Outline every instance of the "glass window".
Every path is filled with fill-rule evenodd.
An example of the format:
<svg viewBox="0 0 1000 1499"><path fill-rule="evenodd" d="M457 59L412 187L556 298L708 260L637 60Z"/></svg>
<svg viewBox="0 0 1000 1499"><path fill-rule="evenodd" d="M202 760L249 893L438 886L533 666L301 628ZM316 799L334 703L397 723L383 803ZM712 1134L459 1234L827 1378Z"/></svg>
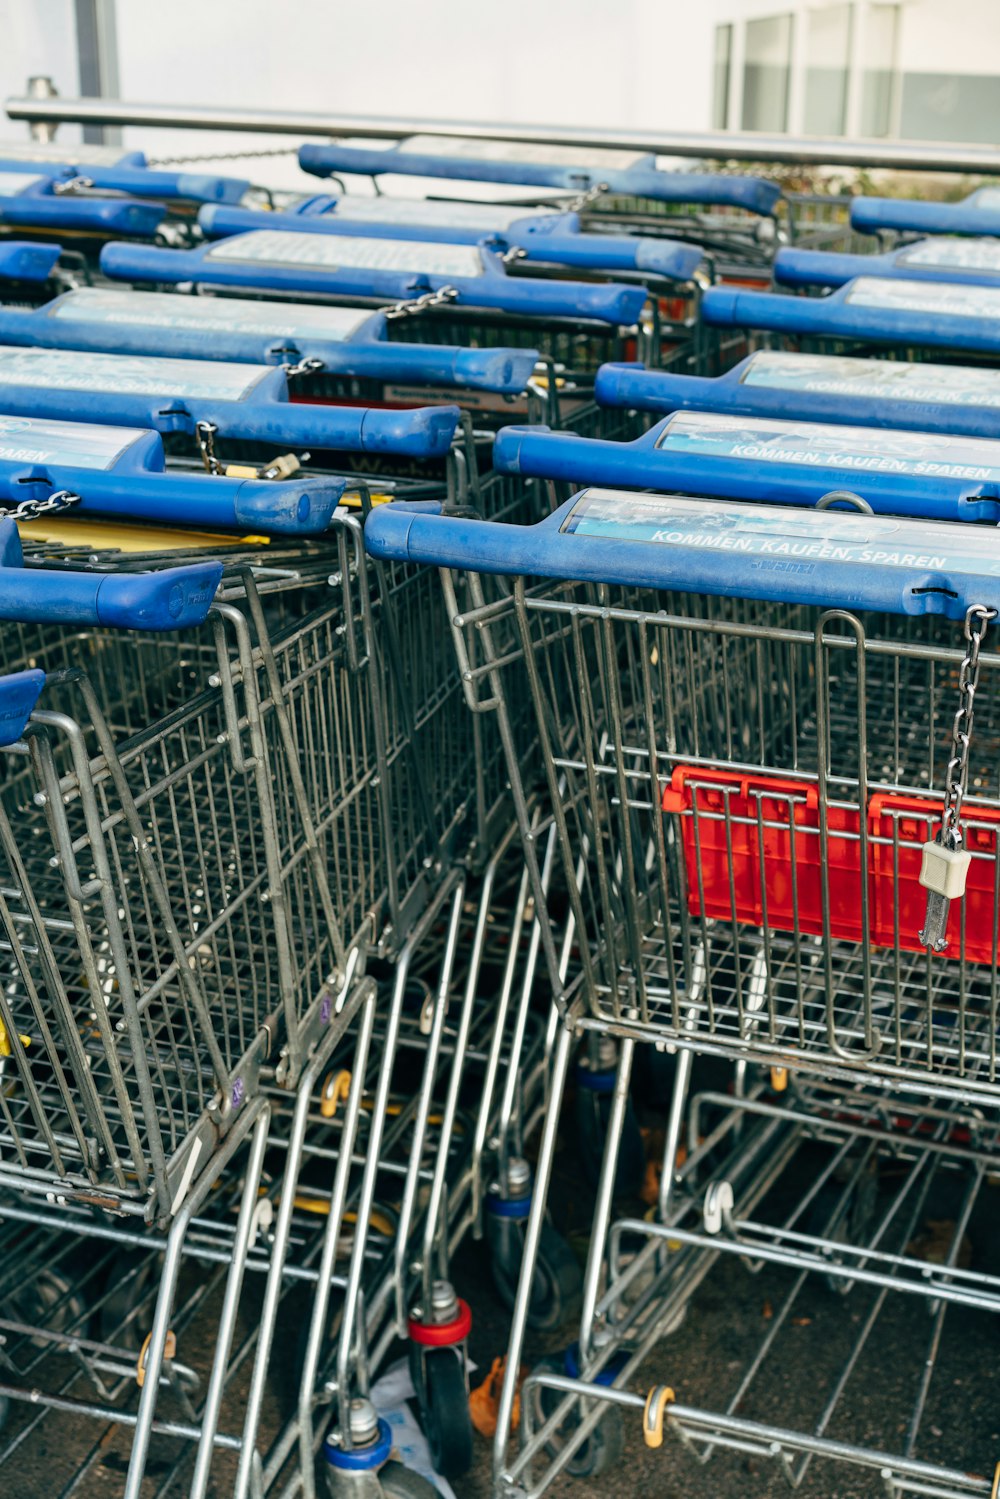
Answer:
<svg viewBox="0 0 1000 1499"><path fill-rule="evenodd" d="M714 129L724 130L728 128L728 106L730 82L733 28L730 24L717 26L715 30L713 87L713 106L712 123Z"/></svg>
<svg viewBox="0 0 1000 1499"><path fill-rule="evenodd" d="M895 4L874 4L869 7L864 37L865 56L861 93L861 133L863 137L876 138L885 137L893 133L894 77L896 58L899 7Z"/></svg>
<svg viewBox="0 0 1000 1499"><path fill-rule="evenodd" d="M788 14L748 21L746 28L742 113L741 126L745 130L779 133L787 129L790 64L792 33L792 16Z"/></svg>
<svg viewBox="0 0 1000 1499"><path fill-rule="evenodd" d="M843 136L846 131L846 114L853 8L852 4L839 4L807 12L807 33L804 114L804 129L806 134L821 136Z"/></svg>

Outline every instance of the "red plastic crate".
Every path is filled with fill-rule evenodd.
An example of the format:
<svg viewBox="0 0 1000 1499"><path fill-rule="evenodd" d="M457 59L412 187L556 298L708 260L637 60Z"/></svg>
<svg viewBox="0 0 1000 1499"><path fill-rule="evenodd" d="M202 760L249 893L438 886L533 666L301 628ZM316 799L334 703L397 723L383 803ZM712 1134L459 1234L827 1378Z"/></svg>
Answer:
<svg viewBox="0 0 1000 1499"><path fill-rule="evenodd" d="M804 780L682 766L675 770L661 803L663 812L680 815L688 884L687 901L690 914L762 926L765 921L769 929L823 934L820 820L818 792L814 784ZM839 939L859 941L862 934L862 890L859 809L830 805L827 822L827 849L829 865L830 934Z"/></svg>
<svg viewBox="0 0 1000 1499"><path fill-rule="evenodd" d="M919 882L923 843L935 839L941 823L942 801L893 795L875 795L869 802L869 829L878 842L870 844L875 886L874 940L880 945L914 951L924 950L919 935L924 922L927 894ZM946 957L964 956L968 961L992 964L996 962L995 899L997 832L1000 827L1000 810L977 808L966 802L962 818L965 848L973 854L964 901L953 901L947 930L948 946ZM965 943L962 949L963 907Z"/></svg>

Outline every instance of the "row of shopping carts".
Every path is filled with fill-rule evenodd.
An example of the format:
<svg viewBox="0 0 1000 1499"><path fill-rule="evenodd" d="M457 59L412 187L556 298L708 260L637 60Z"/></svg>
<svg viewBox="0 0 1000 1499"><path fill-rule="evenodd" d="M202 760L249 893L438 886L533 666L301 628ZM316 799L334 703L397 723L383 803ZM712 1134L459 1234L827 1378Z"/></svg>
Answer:
<svg viewBox="0 0 1000 1499"><path fill-rule="evenodd" d="M0 927L0 1216L5 1292L0 1311L0 1465L14 1492L94 1493L119 1464L124 1494L422 1496L428 1481L400 1463L372 1385L402 1345L435 1474L461 1485L473 1461L466 1304L456 1254L481 1238L512 1327L495 1441L496 1494L539 1494L561 1473L591 1478L614 1467L628 1420L653 1448L669 1433L703 1461L718 1449L764 1456L798 1484L816 1457L874 1468L889 1493L989 1494L986 1460L924 1452L945 1320L996 1309L996 1266L967 1262L968 1233L994 1169L998 893L990 636L1000 572L989 313L921 309L921 297L988 305L988 252L966 255L967 276L911 278L912 246L868 255L860 281L892 301L778 293L768 283L826 285L868 243L862 205L792 203L761 179L670 172L660 164L418 139L393 147L303 146L300 165L342 189L331 196L272 194L243 181L153 168L137 155L0 147L0 617L4 618ZM789 1286L729 1400L638 1381L715 1267L738 1261ZM899 1293L931 1311L904 1442L838 1425ZM770 1384L804 1287L818 1279L851 1298L816 1422L791 1427ZM593 1218L579 1259L549 1212L557 1132L572 1063L580 1140L593 1155ZM651 1213L634 1209L644 1148L629 1079L652 1057L663 1140ZM347 174L440 177L441 196L420 200L344 191ZM951 1225L938 1261L913 1249L930 1218ZM549 1350L517 1393L527 1337ZM493 203L462 201L467 179L496 185Z"/></svg>

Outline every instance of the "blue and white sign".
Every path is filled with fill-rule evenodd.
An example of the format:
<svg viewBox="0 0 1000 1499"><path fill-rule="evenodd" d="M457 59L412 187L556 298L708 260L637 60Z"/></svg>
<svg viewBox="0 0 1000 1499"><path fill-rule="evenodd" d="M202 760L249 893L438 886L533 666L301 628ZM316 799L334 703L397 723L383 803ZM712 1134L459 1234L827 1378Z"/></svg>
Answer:
<svg viewBox="0 0 1000 1499"><path fill-rule="evenodd" d="M684 413L670 417L657 441L657 448L668 452L740 459L756 463L790 464L816 468L850 469L862 473L877 473L968 480L976 482L1000 481L1000 441L874 428L748 418L721 413Z"/></svg>
<svg viewBox="0 0 1000 1499"><path fill-rule="evenodd" d="M590 489L580 496L560 529L567 533L642 542L681 549L740 554L748 558L786 559L792 572L823 562L847 562L913 570L960 571L1000 576L1000 539L995 530L986 531L933 522L827 511L820 514L777 507L761 507L755 511L714 501Z"/></svg>
<svg viewBox="0 0 1000 1499"><path fill-rule="evenodd" d="M304 305L288 302L90 288L81 288L65 295L51 306L50 317L95 323L149 326L210 332L256 333L267 337L321 337L330 341L347 339L372 316L370 311L319 305Z"/></svg>
<svg viewBox="0 0 1000 1499"><path fill-rule="evenodd" d="M205 258L206 266L213 261L320 267L332 271L344 267L468 278L482 275L483 267L479 250L473 246L416 241L261 230L223 240L212 246Z"/></svg>
<svg viewBox="0 0 1000 1499"><path fill-rule="evenodd" d="M502 233L532 210L521 207L502 207L497 205L397 197L382 195L373 197L345 196L337 200L334 216L349 221L422 226Z"/></svg>
<svg viewBox="0 0 1000 1499"><path fill-rule="evenodd" d="M265 367L241 364L5 346L0 346L0 386L25 386L146 395L168 395L177 399L210 398L237 401L249 394L261 379L273 376L273 371Z"/></svg>
<svg viewBox="0 0 1000 1499"><path fill-rule="evenodd" d="M939 236L902 250L896 255L896 264L902 266L952 268L967 270L982 270L1000 273L1000 243L994 238L968 238Z"/></svg>
<svg viewBox="0 0 1000 1499"><path fill-rule="evenodd" d="M0 198L19 196L25 193L40 183L46 180L33 173L23 172L0 171Z"/></svg>
<svg viewBox="0 0 1000 1499"><path fill-rule="evenodd" d="M895 311L901 310L993 321L1000 320L1000 288L949 283L882 279L862 277L850 283L845 300L849 305Z"/></svg>
<svg viewBox="0 0 1000 1499"><path fill-rule="evenodd" d="M59 465L108 471L127 448L138 442L145 442L147 434L128 428L0 415L0 461L44 465Z"/></svg>
<svg viewBox="0 0 1000 1499"><path fill-rule="evenodd" d="M752 357L740 380L742 385L843 396L864 397L946 405L976 405L1000 408L1000 370L984 368L771 351L759 351Z"/></svg>

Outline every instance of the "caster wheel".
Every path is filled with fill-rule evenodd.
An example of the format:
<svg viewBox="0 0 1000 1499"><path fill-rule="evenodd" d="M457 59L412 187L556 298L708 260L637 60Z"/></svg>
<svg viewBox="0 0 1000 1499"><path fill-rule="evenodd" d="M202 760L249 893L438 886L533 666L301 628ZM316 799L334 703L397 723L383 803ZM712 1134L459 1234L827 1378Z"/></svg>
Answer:
<svg viewBox="0 0 1000 1499"><path fill-rule="evenodd" d="M611 1109L614 1074L593 1074L582 1068L578 1072L575 1110L582 1169L589 1185L596 1186L600 1177ZM645 1172L645 1148L634 1108L630 1099L626 1106L615 1173L615 1194L622 1196L635 1196L641 1188Z"/></svg>
<svg viewBox="0 0 1000 1499"><path fill-rule="evenodd" d="M547 1221L542 1228L532 1283L527 1322L534 1330L556 1330L578 1309L582 1290L582 1274L579 1263L566 1240ZM493 1278L498 1295L505 1306L513 1307L522 1257L526 1219L489 1215L487 1220Z"/></svg>
<svg viewBox="0 0 1000 1499"><path fill-rule="evenodd" d="M391 1460L383 1466L378 1475L384 1499L439 1499L438 1490L420 1475L406 1468L399 1462Z"/></svg>
<svg viewBox="0 0 1000 1499"><path fill-rule="evenodd" d="M160 1278L160 1256L136 1250L126 1250L116 1257L109 1271L99 1313L100 1335L102 1341L114 1343L121 1348L138 1351L148 1328Z"/></svg>
<svg viewBox="0 0 1000 1499"><path fill-rule="evenodd" d="M580 1479L595 1478L608 1471L620 1460L624 1446L624 1428L621 1411L611 1404L605 1406L595 1427L568 1460L562 1471L572 1478ZM539 1430L566 1397L562 1392L542 1386L532 1386L531 1391L535 1427ZM563 1450L580 1423L580 1406L572 1410L558 1430L546 1443L546 1450L553 1459ZM536 1371L564 1375L568 1371L565 1356L556 1354L546 1357L536 1367ZM582 1403L589 1411L590 1401Z"/></svg>
<svg viewBox="0 0 1000 1499"><path fill-rule="evenodd" d="M830 1227L830 1217L837 1210L842 1191L834 1183L821 1192L809 1217L806 1231L833 1243L859 1247L866 1243L876 1214L878 1189L874 1172L865 1172L856 1184L846 1209L839 1209L840 1215L835 1225ZM846 1296L852 1288L853 1282L847 1277L830 1274L822 1277L828 1289L833 1295ZM830 1257L833 1264L848 1262L833 1252Z"/></svg>
<svg viewBox="0 0 1000 1499"><path fill-rule="evenodd" d="M411 1366L418 1398L420 1422L427 1439L434 1470L449 1479L463 1476L472 1465L473 1440L463 1353L457 1348L419 1349L414 1347L411 1352Z"/></svg>

